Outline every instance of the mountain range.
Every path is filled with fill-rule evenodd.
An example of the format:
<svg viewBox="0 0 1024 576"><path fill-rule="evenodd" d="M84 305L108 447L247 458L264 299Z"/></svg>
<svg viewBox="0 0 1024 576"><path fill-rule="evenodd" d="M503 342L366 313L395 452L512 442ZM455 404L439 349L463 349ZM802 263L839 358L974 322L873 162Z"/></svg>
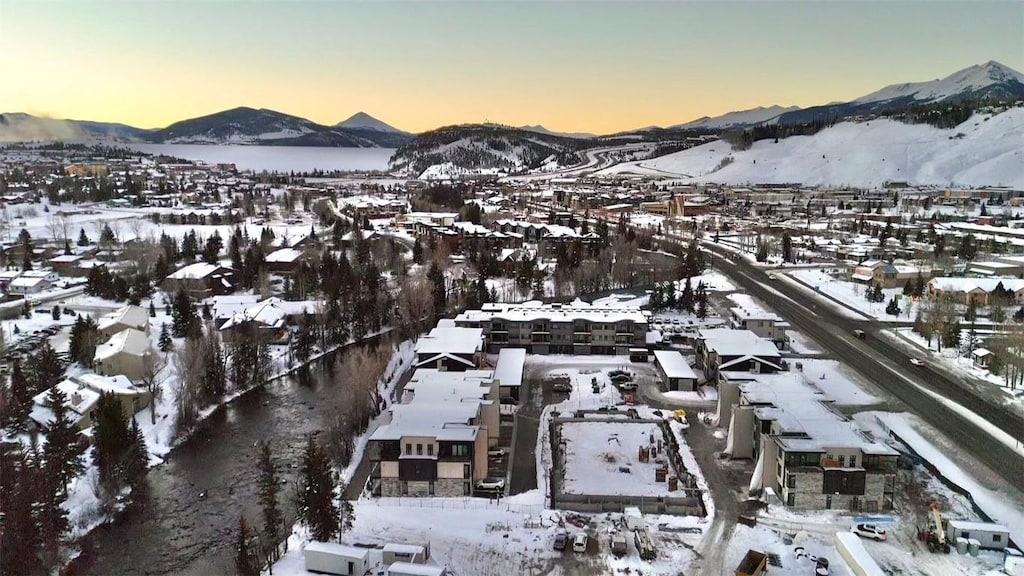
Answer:
<svg viewBox="0 0 1024 576"><path fill-rule="evenodd" d="M104 138L159 143L236 144L398 148L423 135L417 136L397 129L365 113L360 112L332 126L321 125L307 119L271 110L240 107L196 118L179 121L161 129L143 129L121 124L74 120L59 120L22 113L0 114L0 141L49 140L74 140ZM714 132L763 124L794 124L848 118L904 109L921 104L972 101L1011 101L1024 98L1024 74L990 60L932 81L895 84L847 102L837 102L805 108L772 106L732 112L714 117L705 117L666 128L650 127L617 134L620 138L628 135L642 140L672 140L687 132ZM555 133L537 124L517 128L501 127L503 136L525 141L536 140L537 135L604 144L609 137L598 138L589 133ZM464 125L470 131L479 136L478 125ZM560 148L573 149L581 147L578 143ZM444 127L449 134L458 127Z"/></svg>
<svg viewBox="0 0 1024 576"><path fill-rule="evenodd" d="M0 141L112 139L154 143L183 144L230 144L347 147L374 147L395 148L411 140L413 135L399 130L367 114L361 112L333 126L325 126L300 117L271 110L240 107L196 118L179 121L161 129L143 129L121 124L46 118L23 113L0 114Z"/></svg>

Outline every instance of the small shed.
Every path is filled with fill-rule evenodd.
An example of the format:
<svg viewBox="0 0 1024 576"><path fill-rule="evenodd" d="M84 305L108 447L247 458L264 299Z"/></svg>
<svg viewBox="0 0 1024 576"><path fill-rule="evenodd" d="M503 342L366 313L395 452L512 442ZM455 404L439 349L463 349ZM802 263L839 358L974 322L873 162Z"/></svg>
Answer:
<svg viewBox="0 0 1024 576"><path fill-rule="evenodd" d="M735 576L761 576L767 573L767 555L762 552L749 549L735 570Z"/></svg>
<svg viewBox="0 0 1024 576"><path fill-rule="evenodd" d="M976 367L983 368L988 367L993 355L991 351L985 348L977 348L970 353L973 363Z"/></svg>
<svg viewBox="0 0 1024 576"><path fill-rule="evenodd" d="M948 539L955 542L957 538L974 539L980 542L981 548L999 550L1003 550L1008 546L1009 532L1007 527L999 524L984 522L975 522L959 520L948 520Z"/></svg>
<svg viewBox="0 0 1024 576"><path fill-rule="evenodd" d="M424 546L395 543L388 543L383 548L383 564L388 565L405 562L404 563L422 564L428 559L428 551Z"/></svg>
<svg viewBox="0 0 1024 576"><path fill-rule="evenodd" d="M633 362L647 362L649 355L648 349L644 348L630 348L629 350L630 360Z"/></svg>
<svg viewBox="0 0 1024 576"><path fill-rule="evenodd" d="M654 352L655 358L655 365L666 385L667 390L674 391L695 391L697 387L697 375L684 358L677 350L659 350Z"/></svg>
<svg viewBox="0 0 1024 576"><path fill-rule="evenodd" d="M418 564L403 562L397 562L389 566L386 571L386 576L445 576L446 572L445 568L440 566L424 564Z"/></svg>
<svg viewBox="0 0 1024 576"><path fill-rule="evenodd" d="M317 572L342 576L363 576L367 572L369 552L367 549L334 543L311 541L306 546L304 551L305 567L307 571Z"/></svg>

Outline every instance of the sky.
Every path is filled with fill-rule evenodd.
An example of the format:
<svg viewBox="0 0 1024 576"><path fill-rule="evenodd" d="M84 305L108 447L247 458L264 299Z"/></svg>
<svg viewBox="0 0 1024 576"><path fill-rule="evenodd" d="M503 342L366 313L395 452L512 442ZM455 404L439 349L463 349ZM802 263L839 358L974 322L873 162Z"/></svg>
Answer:
<svg viewBox="0 0 1024 576"><path fill-rule="evenodd" d="M332 125L361 110L401 129L418 132L450 124L490 121L513 125L541 124L553 130L607 133L653 125L669 125L732 111L773 104L807 106L857 98L891 83L931 80L991 59L1024 71L1024 1L794 1L526 2L266 0L0 0L0 65L7 76L0 84L0 112L25 112L57 118L118 122L150 128L239 106L268 108Z"/></svg>

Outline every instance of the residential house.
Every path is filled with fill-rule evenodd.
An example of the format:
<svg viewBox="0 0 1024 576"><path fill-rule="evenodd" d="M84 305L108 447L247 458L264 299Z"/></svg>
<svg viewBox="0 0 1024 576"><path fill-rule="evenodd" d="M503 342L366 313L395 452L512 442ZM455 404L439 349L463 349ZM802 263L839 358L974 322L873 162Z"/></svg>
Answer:
<svg viewBox="0 0 1024 576"><path fill-rule="evenodd" d="M857 266L851 276L852 280L870 285L880 284L884 288L904 287L908 281L913 281L919 276L926 280L932 276L932 270L904 264L891 264L887 262L878 260L868 260Z"/></svg>
<svg viewBox="0 0 1024 576"><path fill-rule="evenodd" d="M220 325L219 330L226 342L239 338L246 338L258 335L266 342L283 342L288 340L290 336L289 326L296 324L298 320L307 314L314 318L318 315L319 303L315 301L286 301L272 296L233 314Z"/></svg>
<svg viewBox="0 0 1024 576"><path fill-rule="evenodd" d="M463 371L476 368L480 365L480 359L483 347L483 330L479 328L469 328L446 325L439 325L431 330L428 334L418 339L415 346L416 359L415 368L435 368L446 371Z"/></svg>
<svg viewBox="0 0 1024 576"><path fill-rule="evenodd" d="M1024 304L1024 280L1011 278L972 278L950 277L937 277L928 282L927 289L932 296L949 296L959 303L966 304L972 301L976 304L983 305L988 305L993 293L998 288L1010 295L1010 302L1017 304Z"/></svg>
<svg viewBox="0 0 1024 576"><path fill-rule="evenodd" d="M77 254L62 254L49 259L49 263L53 270L58 274L65 277L72 276L78 276L82 275L82 271L79 266L80 262L84 260L84 256Z"/></svg>
<svg viewBox="0 0 1024 576"><path fill-rule="evenodd" d="M498 383L490 370L470 370L459 372L450 372L433 369L417 369L403 389L402 404L431 406L435 404L468 402L480 405L478 425L486 434L488 447L496 446L499 440L499 396Z"/></svg>
<svg viewBox="0 0 1024 576"><path fill-rule="evenodd" d="M488 303L478 310L468 310L454 318L456 326L481 328L485 338L487 351L493 354L506 347L524 348L530 354L583 354L628 355L631 348L645 347L650 314L637 307L613 306L595 306L578 300L568 304L545 304L535 301L520 304Z"/></svg>
<svg viewBox="0 0 1024 576"><path fill-rule="evenodd" d="M655 350L654 354L655 358L655 366L668 391L693 391L697 390L698 380L697 375L681 354L675 350Z"/></svg>
<svg viewBox="0 0 1024 576"><path fill-rule="evenodd" d="M790 328L790 324L777 314L762 308L751 301L731 308L730 313L731 324L735 329L751 331L759 337L769 340L778 348L783 349L787 346L788 340L786 332Z"/></svg>
<svg viewBox="0 0 1024 576"><path fill-rule="evenodd" d="M298 270L300 265L305 259L305 254L300 250L293 248L280 248L266 255L265 260L266 268L268 272L276 274L294 275Z"/></svg>
<svg viewBox="0 0 1024 576"><path fill-rule="evenodd" d="M149 337L145 332L132 328L125 328L111 336L107 342L96 347L94 359L95 369L101 374L109 376L124 375L134 381L139 381L146 377L148 372L153 366L155 352L152 348Z"/></svg>
<svg viewBox="0 0 1024 576"><path fill-rule="evenodd" d="M149 315L146 310L138 306L127 305L112 313L102 317L98 320L97 327L99 333L102 338L109 338L115 334L127 329L131 329L148 334L149 330Z"/></svg>
<svg viewBox="0 0 1024 576"><path fill-rule="evenodd" d="M717 378L720 371L747 371L755 373L769 373L783 370L783 362L778 348L769 340L760 337L750 330L737 330L716 328L699 330L695 343L698 365L704 370L706 379Z"/></svg>
<svg viewBox="0 0 1024 576"><path fill-rule="evenodd" d="M204 263L196 263L185 267L167 276L162 285L163 289L170 294L174 294L183 289L192 299L200 300L214 295L229 294L234 291L234 270L219 265Z"/></svg>
<svg viewBox="0 0 1024 576"><path fill-rule="evenodd" d="M150 395L146 390L136 386L125 376L107 377L91 373L87 373L78 376L68 377L57 384L66 397L69 416L79 430L84 430L92 426L94 422L93 413L101 393L113 393L120 401L125 415L133 414L149 405ZM53 414L47 404L48 390L33 397L33 406L30 412L30 418L40 429L52 422Z"/></svg>

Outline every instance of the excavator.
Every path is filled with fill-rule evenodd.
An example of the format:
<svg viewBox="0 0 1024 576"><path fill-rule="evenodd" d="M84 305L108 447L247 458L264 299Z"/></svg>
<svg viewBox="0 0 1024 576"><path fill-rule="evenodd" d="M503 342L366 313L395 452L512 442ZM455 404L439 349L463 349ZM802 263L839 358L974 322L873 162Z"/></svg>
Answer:
<svg viewBox="0 0 1024 576"><path fill-rule="evenodd" d="M944 526L944 522L937 502L930 503L930 509L933 526L929 529L921 533L920 537L927 545L930 552L935 553L942 552L948 554L951 550L950 544L948 543L946 531Z"/></svg>

